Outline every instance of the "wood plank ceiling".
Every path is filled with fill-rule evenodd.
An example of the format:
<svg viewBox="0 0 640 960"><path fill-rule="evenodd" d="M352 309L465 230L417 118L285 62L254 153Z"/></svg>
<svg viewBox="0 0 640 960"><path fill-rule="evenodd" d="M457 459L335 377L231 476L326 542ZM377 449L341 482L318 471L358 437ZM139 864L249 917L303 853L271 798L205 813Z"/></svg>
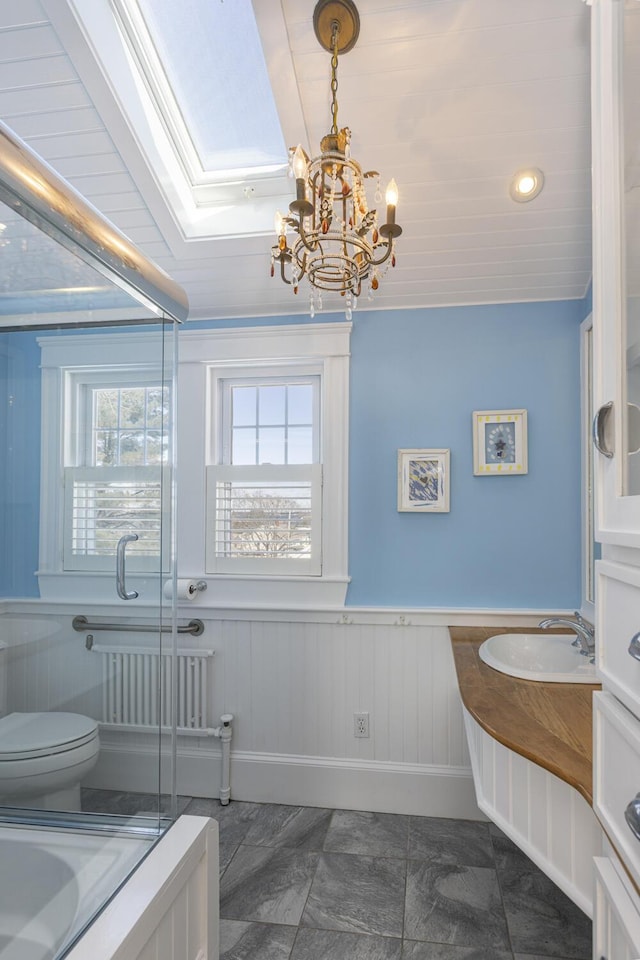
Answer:
<svg viewBox="0 0 640 960"><path fill-rule="evenodd" d="M361 303L359 310L582 298L589 283L591 268L590 220L589 8L579 0L360 0L361 31L357 46L339 61L339 120L353 129L352 153L366 169L374 167L400 184L398 219L403 227L396 268L387 272L373 304ZM69 28L69 0L25 0L0 5L0 117L186 289L193 318L223 318L306 313L306 298L269 276L270 235L187 241L180 234L160 188L125 119L108 106L107 86L92 83L91 47ZM315 150L330 124L328 104L329 55L319 47L311 26L315 0L280 0L290 56L305 124L299 135ZM515 204L508 195L509 180L517 169L532 165L544 170L545 190L531 203Z"/></svg>

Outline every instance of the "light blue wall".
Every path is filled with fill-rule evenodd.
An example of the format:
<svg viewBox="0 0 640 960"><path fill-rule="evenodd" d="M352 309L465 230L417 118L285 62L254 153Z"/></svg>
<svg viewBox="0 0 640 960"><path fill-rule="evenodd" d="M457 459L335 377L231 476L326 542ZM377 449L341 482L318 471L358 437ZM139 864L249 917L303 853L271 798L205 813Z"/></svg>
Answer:
<svg viewBox="0 0 640 960"><path fill-rule="evenodd" d="M352 339L350 455L350 575L349 604L441 607L568 607L580 603L580 501L579 323L584 317L583 301L557 302L356 314ZM529 473L523 476L474 477L472 451L472 410L522 408L528 409ZM446 515L397 513L397 449L402 448L451 448L451 510Z"/></svg>
<svg viewBox="0 0 640 960"><path fill-rule="evenodd" d="M352 340L350 449L350 605L450 607L571 607L579 602L580 505L579 500L579 324L588 311L585 300L569 302L384 312L355 312ZM3 383L0 435L12 449L0 473L0 529L6 524L1 550L0 596L37 596L40 417L39 350L33 333L2 335L1 342L11 347L10 380ZM527 408L529 421L529 474L517 477L473 477L471 415L473 409ZM448 447L451 451L451 510L449 514L415 515L396 512L397 449L404 447ZM306 316L250 319L236 325L307 322ZM202 322L189 327L219 327L233 324ZM316 322L341 320L336 314L316 317ZM18 407L7 407L9 394L18 397Z"/></svg>
<svg viewBox="0 0 640 960"><path fill-rule="evenodd" d="M38 562L40 465L40 351L33 333L0 333L0 449L2 457L0 474L0 597L26 597L39 595L36 573Z"/></svg>

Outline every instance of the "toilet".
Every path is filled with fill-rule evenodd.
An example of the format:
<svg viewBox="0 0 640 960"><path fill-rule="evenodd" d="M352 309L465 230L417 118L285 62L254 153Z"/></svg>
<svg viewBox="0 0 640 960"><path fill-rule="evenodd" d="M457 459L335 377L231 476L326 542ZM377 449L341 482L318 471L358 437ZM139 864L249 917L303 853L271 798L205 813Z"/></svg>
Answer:
<svg viewBox="0 0 640 960"><path fill-rule="evenodd" d="M98 722L80 714L62 712L6 713L6 672L4 668L5 645L0 644L0 805L67 811L80 811L80 784L97 762L99 750Z"/></svg>

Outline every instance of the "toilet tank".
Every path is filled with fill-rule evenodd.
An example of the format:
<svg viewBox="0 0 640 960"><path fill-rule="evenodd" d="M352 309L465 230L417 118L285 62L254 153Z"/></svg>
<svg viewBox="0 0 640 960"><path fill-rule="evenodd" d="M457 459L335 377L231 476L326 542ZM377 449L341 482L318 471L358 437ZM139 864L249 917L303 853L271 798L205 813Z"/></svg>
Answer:
<svg viewBox="0 0 640 960"><path fill-rule="evenodd" d="M7 644L0 642L0 717L6 716L7 711L7 667L8 649Z"/></svg>

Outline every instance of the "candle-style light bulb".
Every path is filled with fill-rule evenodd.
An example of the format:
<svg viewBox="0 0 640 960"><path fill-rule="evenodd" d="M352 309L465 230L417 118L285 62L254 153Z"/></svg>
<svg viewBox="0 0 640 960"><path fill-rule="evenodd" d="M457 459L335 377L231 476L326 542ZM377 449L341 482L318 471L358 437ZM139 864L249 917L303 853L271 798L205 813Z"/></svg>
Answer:
<svg viewBox="0 0 640 960"><path fill-rule="evenodd" d="M285 251L287 246L286 233L286 223L280 211L277 211L275 215L274 222L275 231L278 238L278 246L280 251Z"/></svg>
<svg viewBox="0 0 640 960"><path fill-rule="evenodd" d="M297 214L301 223L305 216L309 216L313 209L307 200L306 196L307 188L307 172L308 168L306 156L300 144L293 153L292 166L296 182L296 200L290 204L289 210Z"/></svg>
<svg viewBox="0 0 640 960"><path fill-rule="evenodd" d="M388 206L397 206L398 198L398 188L396 182L394 178L392 178L387 186L385 196L386 202Z"/></svg>
<svg viewBox="0 0 640 960"><path fill-rule="evenodd" d="M296 180L305 179L307 168L307 162L301 145L298 145L294 153L292 163L294 173Z"/></svg>
<svg viewBox="0 0 640 960"><path fill-rule="evenodd" d="M387 186L385 197L387 205L386 218L386 222L389 226L395 224L395 219L396 207L398 199L398 189L394 178L393 177Z"/></svg>

